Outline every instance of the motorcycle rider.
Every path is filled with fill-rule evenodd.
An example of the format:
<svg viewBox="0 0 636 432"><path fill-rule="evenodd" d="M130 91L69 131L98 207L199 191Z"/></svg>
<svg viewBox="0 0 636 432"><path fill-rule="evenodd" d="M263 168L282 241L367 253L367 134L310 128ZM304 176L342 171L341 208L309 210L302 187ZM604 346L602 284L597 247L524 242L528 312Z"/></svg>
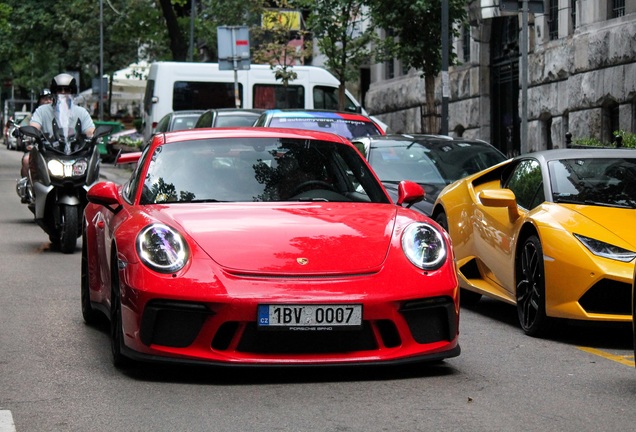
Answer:
<svg viewBox="0 0 636 432"><path fill-rule="evenodd" d="M51 91L47 88L43 88L38 97L38 99L34 108L33 113L39 106L47 104L52 104L53 98ZM28 172L29 151L28 147L23 156L21 163L21 177L26 177Z"/></svg>
<svg viewBox="0 0 636 432"><path fill-rule="evenodd" d="M50 136L54 133L52 126L56 111L65 106L68 108L70 115L69 124L75 125L79 119L81 126L81 132L89 138L91 138L95 129L95 125L87 110L73 103L73 96L77 94L78 88L75 78L71 75L66 73L56 75L51 81L50 88L53 95L53 99L52 104L42 105L35 110L31 119L30 125L40 129L45 135ZM65 127L68 125L61 125Z"/></svg>

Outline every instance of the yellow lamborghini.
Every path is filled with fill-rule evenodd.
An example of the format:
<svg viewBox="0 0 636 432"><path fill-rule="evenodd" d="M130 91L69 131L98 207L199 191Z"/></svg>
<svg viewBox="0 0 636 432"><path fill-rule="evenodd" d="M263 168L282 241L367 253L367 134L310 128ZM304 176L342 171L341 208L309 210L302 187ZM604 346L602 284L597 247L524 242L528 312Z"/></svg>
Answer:
<svg viewBox="0 0 636 432"><path fill-rule="evenodd" d="M434 205L432 217L449 232L453 242L463 305L474 303L483 295L516 305L520 324L525 333L532 336L546 335L556 318L596 321L631 322L631 289L636 249L636 149L557 149L524 154L453 183L441 192Z"/></svg>

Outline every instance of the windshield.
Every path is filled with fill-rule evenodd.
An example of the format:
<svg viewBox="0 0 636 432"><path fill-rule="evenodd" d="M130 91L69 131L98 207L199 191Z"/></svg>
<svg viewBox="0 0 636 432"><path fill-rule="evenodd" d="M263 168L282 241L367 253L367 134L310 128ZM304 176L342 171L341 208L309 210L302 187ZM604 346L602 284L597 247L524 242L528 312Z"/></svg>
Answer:
<svg viewBox="0 0 636 432"><path fill-rule="evenodd" d="M348 139L359 137L379 135L381 134L375 124L369 121L364 121L356 119L332 118L302 117L273 117L270 123L269 127L291 128L295 128L334 133Z"/></svg>
<svg viewBox="0 0 636 432"><path fill-rule="evenodd" d="M424 184L449 184L468 175L473 174L505 160L505 156L489 145L469 142L425 142L390 140L377 140L371 143L368 158L369 162L380 179L386 182L398 182L405 179Z"/></svg>
<svg viewBox="0 0 636 432"><path fill-rule="evenodd" d="M150 161L142 192L141 204L172 202L228 202L323 201L390 202L381 186L375 179L355 148L337 143L313 140L266 138L224 138L220 139L206 139L166 144L157 147Z"/></svg>
<svg viewBox="0 0 636 432"><path fill-rule="evenodd" d="M550 179L554 202L561 202L634 208L636 204L636 159L618 158L579 158L575 159L566 159L549 162Z"/></svg>

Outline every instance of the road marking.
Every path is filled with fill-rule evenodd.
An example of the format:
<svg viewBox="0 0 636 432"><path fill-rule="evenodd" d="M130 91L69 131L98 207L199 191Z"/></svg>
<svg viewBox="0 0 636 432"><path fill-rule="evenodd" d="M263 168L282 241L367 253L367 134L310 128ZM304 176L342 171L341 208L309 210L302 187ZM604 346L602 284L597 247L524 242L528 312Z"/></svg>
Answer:
<svg viewBox="0 0 636 432"><path fill-rule="evenodd" d="M11 411L5 410L0 410L0 432L16 432L15 426L12 415Z"/></svg>
<svg viewBox="0 0 636 432"><path fill-rule="evenodd" d="M635 367L634 355L615 355L598 349L587 347L576 347L585 352L602 357L603 358L617 362L621 364L626 365L631 367Z"/></svg>

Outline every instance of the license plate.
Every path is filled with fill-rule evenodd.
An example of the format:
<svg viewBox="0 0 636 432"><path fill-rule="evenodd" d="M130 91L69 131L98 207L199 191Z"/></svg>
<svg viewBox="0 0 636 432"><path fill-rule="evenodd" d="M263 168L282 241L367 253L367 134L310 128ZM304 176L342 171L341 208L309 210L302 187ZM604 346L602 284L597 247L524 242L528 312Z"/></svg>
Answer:
<svg viewBox="0 0 636 432"><path fill-rule="evenodd" d="M261 329L296 330L300 331L309 330L359 329L362 325L362 304L334 304L306 305L275 304L271 305L258 305L257 325Z"/></svg>

